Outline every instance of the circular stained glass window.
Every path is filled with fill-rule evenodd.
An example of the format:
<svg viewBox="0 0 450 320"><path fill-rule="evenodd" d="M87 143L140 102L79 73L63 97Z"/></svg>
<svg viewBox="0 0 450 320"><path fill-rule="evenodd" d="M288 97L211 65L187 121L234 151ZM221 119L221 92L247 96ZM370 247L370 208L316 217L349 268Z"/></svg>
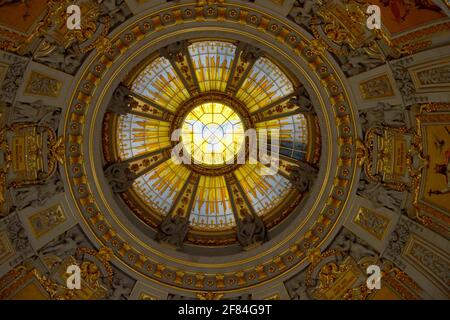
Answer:
<svg viewBox="0 0 450 320"><path fill-rule="evenodd" d="M194 163L206 165L214 165L233 164L236 156L240 150L245 140L244 126L238 114L232 109L224 104L211 102L200 105L193 109L186 117L183 123L182 132L182 140L185 149L192 158Z"/></svg>
<svg viewBox="0 0 450 320"><path fill-rule="evenodd" d="M106 152L117 150L117 161L128 162L138 171L130 192L123 194L139 217L146 222L160 221L161 216L174 216L183 210L190 223L190 241L195 244L208 246L216 239L222 245L236 242L236 237L232 233L240 214L241 206L233 206L233 196L228 190L242 190L236 196L239 200L247 199L248 209L265 218L268 225L275 226L280 220L272 212L296 197L296 191L290 182L286 172L280 171L273 175L262 175L263 163L250 163L251 151L247 146L244 130L253 130L251 137L258 139L268 130L280 130L279 152L286 164L293 165L298 161L308 161L308 142L315 137L309 137L308 119L301 114L299 105L286 106L295 92L294 85L289 78L267 54L246 67L245 78L229 87L236 77L240 77L237 73L242 50L250 44L202 40L181 43L185 48L181 51L190 67L181 75L170 60L161 56L151 60L144 68L141 64L136 71L129 74L135 78L125 81L131 83L132 99L132 112L110 119L117 129L117 145ZM174 161L170 152L175 145L179 153L179 141L182 145L184 158ZM184 86L194 80L197 90ZM215 238L212 230L222 230ZM137 203L133 203L135 197L139 198Z"/></svg>

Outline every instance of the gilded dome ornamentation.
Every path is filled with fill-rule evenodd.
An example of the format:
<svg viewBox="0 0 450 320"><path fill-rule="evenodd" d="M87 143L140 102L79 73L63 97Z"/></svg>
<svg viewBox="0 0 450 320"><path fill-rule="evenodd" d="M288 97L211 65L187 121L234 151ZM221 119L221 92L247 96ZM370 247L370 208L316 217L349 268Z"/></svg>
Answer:
<svg viewBox="0 0 450 320"><path fill-rule="evenodd" d="M18 1L0 1L0 299L51 299L56 300L259 299L359 299L448 299L450 184L450 10L443 1L343 0L201 0L136 0Z"/></svg>

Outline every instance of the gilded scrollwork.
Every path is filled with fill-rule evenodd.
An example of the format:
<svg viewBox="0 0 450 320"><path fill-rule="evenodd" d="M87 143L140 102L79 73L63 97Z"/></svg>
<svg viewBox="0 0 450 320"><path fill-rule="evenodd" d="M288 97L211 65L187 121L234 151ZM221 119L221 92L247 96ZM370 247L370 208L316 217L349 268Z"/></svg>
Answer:
<svg viewBox="0 0 450 320"><path fill-rule="evenodd" d="M62 137L58 137L55 131L51 126L55 126L59 113L55 116L53 111L49 112L30 108L23 115L19 112L15 115L18 119L39 120L39 122L15 122L4 127L0 133L0 178L3 182L0 192L1 213L4 215L14 208L20 210L29 206L43 205L50 197L62 191L63 187L57 171L58 165L64 163L64 141ZM12 204L4 207L7 198L11 198ZM37 111L34 115L32 110Z"/></svg>
<svg viewBox="0 0 450 320"><path fill-rule="evenodd" d="M449 235L449 230L445 210L437 208L442 206L445 202L445 198L448 193L446 184L438 184L442 175L446 177L446 151L448 143L447 132L449 126L440 123L450 123L449 113L449 103L429 103L420 105L418 114L416 116L416 122L413 147L411 148L416 156L410 158L412 182L412 206L407 214L429 228L446 237ZM421 182L425 178L427 179L425 184ZM430 185L432 181L437 183Z"/></svg>
<svg viewBox="0 0 450 320"><path fill-rule="evenodd" d="M24 122L26 123L13 123L6 134L10 137L11 141L10 150L14 150L11 157L12 168L14 175L10 182L11 187L17 188L40 183L49 179L54 175L57 169L58 163L64 164L64 139L57 136L54 130L48 126Z"/></svg>
<svg viewBox="0 0 450 320"><path fill-rule="evenodd" d="M9 299L15 296L20 296L24 298L38 298L32 289L32 283L38 283L43 289L40 293L39 299L66 300L96 300L109 298L118 300L126 298L130 295L132 286L135 282L122 275L112 267L110 261L112 257L109 249L103 248L96 250L85 247L78 247L71 255L65 256L55 256L53 252L51 257L47 252L42 259L47 262L54 261L48 265L49 271L44 271L38 266L34 265L32 261L27 261L13 269L0 279L1 286L0 293L0 299ZM78 265L81 272L81 290L72 290L67 288L66 283L68 276L66 270L69 265Z"/></svg>
<svg viewBox="0 0 450 320"><path fill-rule="evenodd" d="M341 55L345 55L356 50L370 57L374 57L383 61L389 56L399 57L400 53L398 49L394 47L384 31L376 29L372 31L366 28L366 24L367 16L365 11L368 1L347 1L343 2L335 1L320 1L317 9L310 22L310 26L316 40L322 43L321 45L331 52Z"/></svg>
<svg viewBox="0 0 450 320"><path fill-rule="evenodd" d="M365 208L359 208L357 215L353 218L353 222L377 238L377 239L382 240L385 235L387 227L390 221L389 219L382 215L372 210Z"/></svg>
<svg viewBox="0 0 450 320"><path fill-rule="evenodd" d="M364 167L366 176L372 181L376 183L380 182L387 187L400 191L406 190L408 186L407 182L403 182L406 169L406 163L402 163L406 150L408 142L407 129L403 128L388 128L384 129L376 128L371 128L366 134L366 143L370 146L368 150L372 150L371 156L373 157L371 162ZM399 159L393 155L397 152L401 152ZM404 141L401 140L403 137Z"/></svg>
<svg viewBox="0 0 450 320"><path fill-rule="evenodd" d="M315 250L310 252L309 257L311 263L306 270L286 282L286 286L292 299L304 300L315 299L362 300L381 299L388 299L392 294L406 300L422 299L423 290L410 276L400 269L390 260L386 258L380 258L379 254L364 241L360 239L347 230L343 229L329 249L323 252ZM367 277L366 269L371 265L378 265L381 270L381 277L384 288L383 290L369 289L366 283Z"/></svg>

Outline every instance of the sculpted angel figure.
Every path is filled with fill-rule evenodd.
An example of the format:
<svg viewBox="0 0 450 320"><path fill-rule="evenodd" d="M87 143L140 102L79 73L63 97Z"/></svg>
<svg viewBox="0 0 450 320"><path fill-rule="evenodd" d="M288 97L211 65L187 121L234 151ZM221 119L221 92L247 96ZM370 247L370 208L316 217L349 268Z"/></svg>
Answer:
<svg viewBox="0 0 450 320"><path fill-rule="evenodd" d="M159 228L159 231L156 237L156 240L165 242L179 248L181 247L187 232L189 226L187 218L177 214L177 215L166 218L161 224Z"/></svg>
<svg viewBox="0 0 450 320"><path fill-rule="evenodd" d="M376 256L376 252L372 249L362 243L358 240L357 236L350 232L342 232L336 237L335 241L336 247L345 253L351 255L357 261L364 257L372 256Z"/></svg>
<svg viewBox="0 0 450 320"><path fill-rule="evenodd" d="M56 239L51 242L43 249L42 248L41 254L45 255L49 254L53 254L59 257L63 257L67 254L71 254L75 253L76 249L82 244L85 239L81 233L73 232L67 232L62 238Z"/></svg>
<svg viewBox="0 0 450 320"><path fill-rule="evenodd" d="M253 215L247 212L242 219L237 222L237 226L238 230L237 235L238 240L244 248L245 247L259 242L266 241L266 230L265 226L263 222L260 218Z"/></svg>

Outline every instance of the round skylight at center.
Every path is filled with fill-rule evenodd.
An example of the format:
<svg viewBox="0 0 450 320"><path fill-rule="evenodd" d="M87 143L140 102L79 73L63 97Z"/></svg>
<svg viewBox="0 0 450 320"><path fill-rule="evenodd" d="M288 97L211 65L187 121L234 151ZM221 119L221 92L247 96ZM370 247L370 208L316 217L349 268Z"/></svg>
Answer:
<svg viewBox="0 0 450 320"><path fill-rule="evenodd" d="M186 117L183 123L182 132L182 139L185 149L192 158L194 163L208 165L214 165L233 164L236 156L245 140L244 127L239 115L231 108L221 103L210 102L200 105L193 109Z"/></svg>

